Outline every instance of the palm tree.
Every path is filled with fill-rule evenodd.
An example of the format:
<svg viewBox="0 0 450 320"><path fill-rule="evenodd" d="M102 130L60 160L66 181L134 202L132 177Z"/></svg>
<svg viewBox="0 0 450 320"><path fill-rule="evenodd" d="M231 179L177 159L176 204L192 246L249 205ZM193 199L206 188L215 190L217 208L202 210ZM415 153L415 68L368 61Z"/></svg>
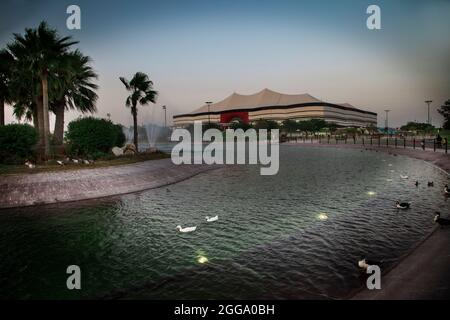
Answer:
<svg viewBox="0 0 450 320"><path fill-rule="evenodd" d="M98 86L91 81L96 79L97 75L89 65L91 59L77 50L63 55L58 63L58 70L56 76L49 77L49 82L52 89L53 95L51 95L50 108L56 116L54 134L54 144L59 145L63 144L64 126L64 114L67 109L76 109L84 113L91 113L96 112L96 102L98 97L94 90L98 89Z"/></svg>
<svg viewBox="0 0 450 320"><path fill-rule="evenodd" d="M41 134L43 131L42 108L42 92L39 79L22 64L22 60L16 60L13 54L14 61L12 65L12 71L9 86L10 102L13 108L13 113L17 119L21 120L24 118L28 121L33 121L35 127L39 133L39 145L43 146L43 135ZM38 111L38 105L40 106Z"/></svg>
<svg viewBox="0 0 450 320"><path fill-rule="evenodd" d="M20 67L26 70L35 78L39 79L41 95L34 97L41 141L43 143L46 157L48 157L50 151L48 138L50 133L49 126L49 110L48 87L48 77L54 73L58 61L64 53L66 53L69 47L78 42L71 41L71 37L60 37L55 29L50 29L46 22L41 22L37 29L33 29L27 28L24 35L14 34L14 42L8 46L9 51L11 52Z"/></svg>
<svg viewBox="0 0 450 320"><path fill-rule="evenodd" d="M8 51L3 49L4 50L0 50L0 126L3 126L5 123L5 113L4 109L5 103L11 103L11 97L10 88L9 84L11 79L11 74L14 61L12 55Z"/></svg>
<svg viewBox="0 0 450 320"><path fill-rule="evenodd" d="M123 77L119 78L125 86L127 90L132 93L126 98L126 106L131 108L131 112L133 116L134 132L134 143L137 151L138 149L138 141L137 108L137 104L146 105L150 102L156 103L157 96L158 92L153 90L153 83L146 74L141 72L137 72L130 81L129 81Z"/></svg>

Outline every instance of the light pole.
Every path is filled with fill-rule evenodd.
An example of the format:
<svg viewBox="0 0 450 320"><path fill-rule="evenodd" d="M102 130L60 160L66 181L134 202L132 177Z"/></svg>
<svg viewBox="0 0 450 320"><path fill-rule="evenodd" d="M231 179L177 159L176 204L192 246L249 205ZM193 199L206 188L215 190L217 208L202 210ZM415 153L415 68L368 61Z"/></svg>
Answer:
<svg viewBox="0 0 450 320"><path fill-rule="evenodd" d="M384 110L386 114L385 123L385 130L388 135L389 130L388 132L389 129L388 124L388 113L391 111L388 109L386 110Z"/></svg>
<svg viewBox="0 0 450 320"><path fill-rule="evenodd" d="M166 105L162 106L162 108L164 111L164 128L168 127L167 126L166 121L166 106L164 106Z"/></svg>
<svg viewBox="0 0 450 320"><path fill-rule="evenodd" d="M213 103L210 101L206 101L208 102L204 102L207 104L208 108L208 124L212 123L210 121L210 105Z"/></svg>
<svg viewBox="0 0 450 320"><path fill-rule="evenodd" d="M426 123L431 124L430 119L430 104L434 101L430 100L426 100L425 103L427 104L428 108L428 122Z"/></svg>

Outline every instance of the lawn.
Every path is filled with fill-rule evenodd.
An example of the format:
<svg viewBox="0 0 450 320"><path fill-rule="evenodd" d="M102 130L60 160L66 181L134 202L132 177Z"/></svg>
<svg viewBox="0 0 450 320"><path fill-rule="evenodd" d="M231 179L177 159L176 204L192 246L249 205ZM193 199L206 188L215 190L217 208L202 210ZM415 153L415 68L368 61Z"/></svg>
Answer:
<svg viewBox="0 0 450 320"><path fill-rule="evenodd" d="M31 174L43 172L51 172L69 170L74 170L98 168L105 167L116 166L135 163L145 161L162 159L171 157L170 155L162 152L158 152L154 153L145 153L132 156L123 156L107 159L100 159L91 164L81 164L72 163L61 166L54 160L44 164L38 164L35 168L31 169L23 165L8 165L0 164L0 175L9 174L20 174L24 173Z"/></svg>

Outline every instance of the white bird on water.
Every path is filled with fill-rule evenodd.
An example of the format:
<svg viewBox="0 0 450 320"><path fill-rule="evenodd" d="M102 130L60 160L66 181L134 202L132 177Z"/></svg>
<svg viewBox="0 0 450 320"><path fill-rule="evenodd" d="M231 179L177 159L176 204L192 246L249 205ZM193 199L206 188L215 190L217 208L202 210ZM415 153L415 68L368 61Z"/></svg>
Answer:
<svg viewBox="0 0 450 320"><path fill-rule="evenodd" d="M369 259L365 258L359 261L358 262L358 266L363 270L367 270L369 266L374 265L379 266L382 262L383 264L383 260L381 261L367 260Z"/></svg>
<svg viewBox="0 0 450 320"><path fill-rule="evenodd" d="M176 228L179 232L184 233L192 232L196 230L197 226L191 227L182 228L182 227L178 225Z"/></svg>
<svg viewBox="0 0 450 320"><path fill-rule="evenodd" d="M206 216L206 218L205 216L207 222L213 222L218 220L218 215L217 215L213 217Z"/></svg>
<svg viewBox="0 0 450 320"><path fill-rule="evenodd" d="M399 176L403 179L408 179L409 178L408 175L401 175Z"/></svg>

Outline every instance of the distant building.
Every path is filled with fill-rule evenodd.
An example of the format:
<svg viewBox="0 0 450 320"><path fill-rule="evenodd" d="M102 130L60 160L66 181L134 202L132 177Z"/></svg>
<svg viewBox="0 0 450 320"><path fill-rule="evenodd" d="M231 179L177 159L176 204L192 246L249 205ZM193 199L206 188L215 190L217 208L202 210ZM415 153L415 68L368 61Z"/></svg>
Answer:
<svg viewBox="0 0 450 320"><path fill-rule="evenodd" d="M376 113L356 108L348 103L340 103L340 104L324 102L308 94L283 94L267 89L265 89L257 93L250 95L244 95L233 93L222 101L208 105L205 105L195 110L190 113L177 115L173 117L174 127L182 127L191 124L196 121L220 123L225 126L234 121L240 121L246 123L251 123L260 119L280 121L288 119L296 120L323 119L328 122L333 122L340 126L344 126L365 127L377 124L377 115Z"/></svg>

